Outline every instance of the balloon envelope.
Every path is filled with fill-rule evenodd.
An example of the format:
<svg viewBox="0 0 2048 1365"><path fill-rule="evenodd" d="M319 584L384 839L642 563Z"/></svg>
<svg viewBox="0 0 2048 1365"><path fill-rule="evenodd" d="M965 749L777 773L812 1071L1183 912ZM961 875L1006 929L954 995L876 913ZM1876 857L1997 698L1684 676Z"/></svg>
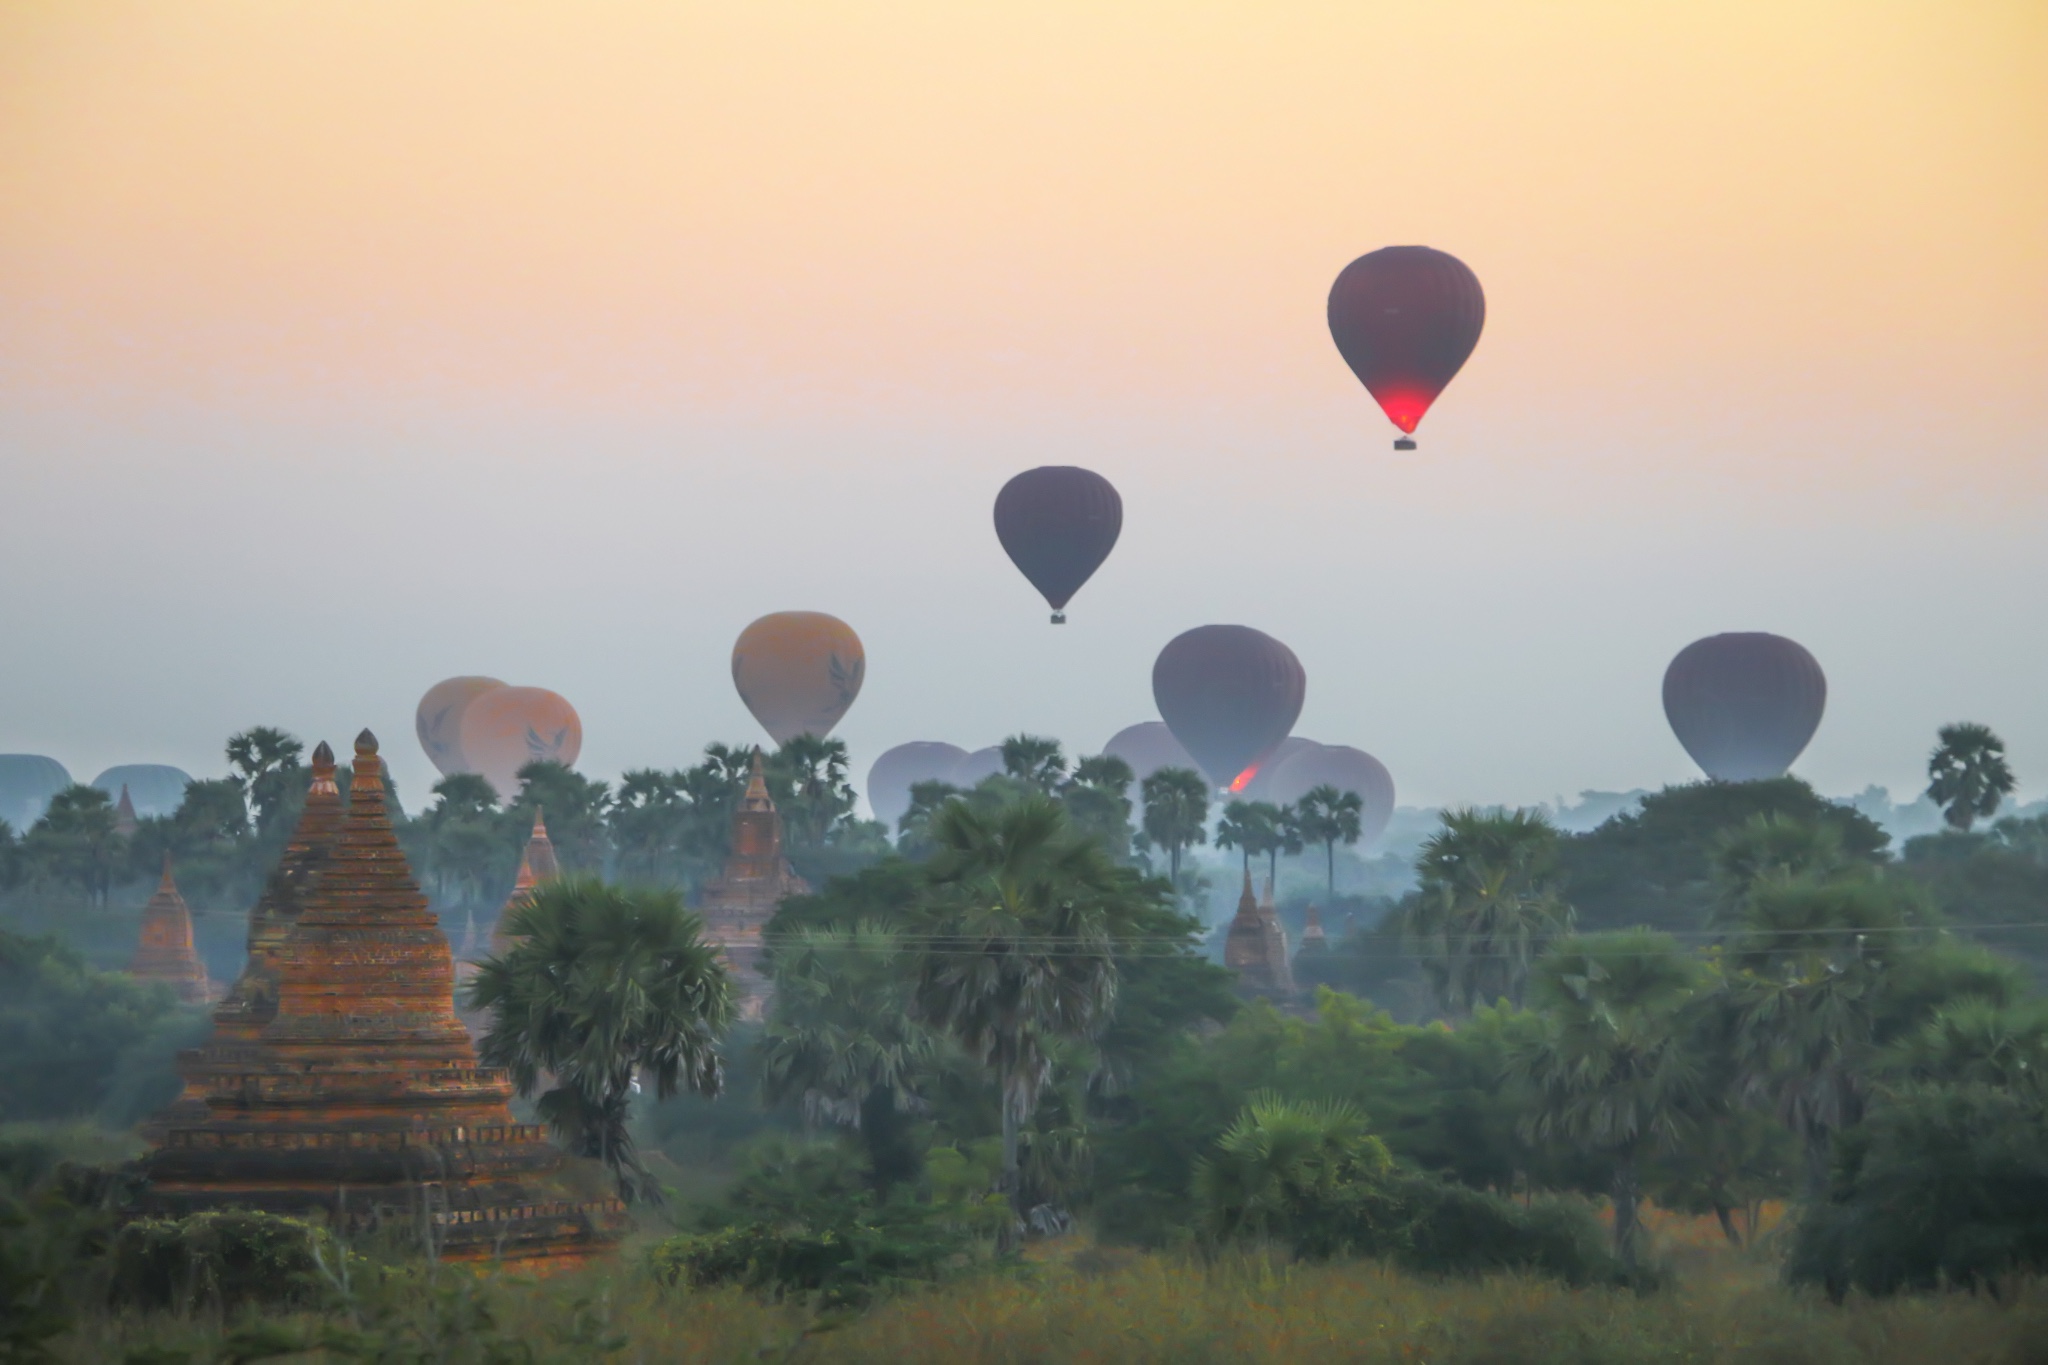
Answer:
<svg viewBox="0 0 2048 1365"><path fill-rule="evenodd" d="M1295 752L1270 766L1264 799L1283 805L1293 805L1314 788L1327 785L1341 792L1355 792L1361 797L1360 844L1369 844L1383 833L1393 814L1396 796L1393 780L1384 765L1370 754L1350 746L1316 745Z"/></svg>
<svg viewBox="0 0 2048 1365"><path fill-rule="evenodd" d="M1068 466L1048 466L1025 471L1008 480L997 496L993 518L1000 542L1015 565L1058 613L1104 561L1120 535L1122 516L1121 497L1107 480L1089 470Z"/></svg>
<svg viewBox="0 0 2048 1365"><path fill-rule="evenodd" d="M893 831L910 806L912 785L928 781L953 782L962 762L968 755L964 749L946 742L917 741L898 745L879 755L867 774L866 791L873 816Z"/></svg>
<svg viewBox="0 0 2048 1365"><path fill-rule="evenodd" d="M470 770L485 777L503 800L512 800L519 791L518 771L528 763L547 760L572 766L580 751L582 735L580 719L571 705L558 694L543 688L503 686L487 690L472 700L462 713L459 748Z"/></svg>
<svg viewBox="0 0 2048 1365"><path fill-rule="evenodd" d="M968 753L961 761L951 781L953 785L963 788L972 788L988 777L1001 774L1005 771L1001 746L991 746Z"/></svg>
<svg viewBox="0 0 2048 1365"><path fill-rule="evenodd" d="M43 816L51 798L72 784L67 768L54 759L38 755L0 754L0 819L6 819L18 836Z"/></svg>
<svg viewBox="0 0 2048 1365"><path fill-rule="evenodd" d="M864 678L864 650L856 633L840 619L820 612L790 611L763 616L748 626L737 639L732 654L732 677L744 703L778 745L800 734L826 737L857 698Z"/></svg>
<svg viewBox="0 0 2048 1365"><path fill-rule="evenodd" d="M469 704L488 691L505 686L501 680L480 676L458 676L438 682L424 694L416 709L416 732L424 751L443 777L473 770L463 759L460 743L462 716Z"/></svg>
<svg viewBox="0 0 2048 1365"><path fill-rule="evenodd" d="M1291 735L1284 739L1254 765L1249 778L1245 781L1240 795L1249 800L1284 802L1270 795L1271 781L1280 766L1297 753L1322 747L1317 742L1298 736Z"/></svg>
<svg viewBox="0 0 2048 1365"><path fill-rule="evenodd" d="M1681 650L1668 667L1662 684L1665 715L1682 746L1709 777L1733 783L1782 776L1811 740L1825 712L1826 678L1814 657L1796 642L1767 632L1725 633L1696 641Z"/></svg>
<svg viewBox="0 0 2048 1365"><path fill-rule="evenodd" d="M1412 435L1424 414L1470 356L1484 327L1484 295L1476 275L1457 258L1425 246L1393 246L1374 251L1353 261L1339 274L1330 291L1326 313L1333 339L1350 368L1401 431Z"/></svg>
<svg viewBox="0 0 2048 1365"><path fill-rule="evenodd" d="M118 802L122 788L128 789L131 803L139 817L161 817L173 814L182 803L185 789L193 779L184 771L169 765L139 764L115 766L102 773L90 784Z"/></svg>
<svg viewBox="0 0 2048 1365"><path fill-rule="evenodd" d="M1173 734L1217 787L1240 791L1254 774L1255 765L1286 737L1298 717L1305 697L1305 672L1289 647L1260 631L1240 625L1207 625L1187 631L1168 643L1154 662L1153 679L1154 700Z"/></svg>
<svg viewBox="0 0 2048 1365"><path fill-rule="evenodd" d="M1131 767L1138 783L1163 768L1171 767L1199 771L1199 765L1175 737L1163 721L1149 721L1129 726L1118 732L1104 745L1103 752L1121 758ZM1134 790L1133 799L1140 799Z"/></svg>

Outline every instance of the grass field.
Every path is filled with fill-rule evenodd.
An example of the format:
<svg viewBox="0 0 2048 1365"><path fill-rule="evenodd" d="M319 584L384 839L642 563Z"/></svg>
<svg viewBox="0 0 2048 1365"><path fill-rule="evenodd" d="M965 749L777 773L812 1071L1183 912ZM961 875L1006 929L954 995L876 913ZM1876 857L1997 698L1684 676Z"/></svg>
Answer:
<svg viewBox="0 0 2048 1365"><path fill-rule="evenodd" d="M1836 1305L1779 1287L1767 1255L1717 1249L1697 1224L1664 1218L1659 1239L1685 1266L1675 1287L1657 1294L1571 1290L1536 1280L1432 1281L1361 1263L1295 1265L1252 1255L1211 1262L1089 1246L1079 1238L1048 1245L1021 1267L887 1300L864 1313L820 1316L798 1303L767 1303L733 1290L694 1294L661 1287L636 1269L632 1252L609 1267L541 1284L452 1274L366 1304L358 1317L387 1331L371 1358L449 1361L616 1360L656 1362L846 1361L896 1365L1009 1365L1053 1360L1138 1365L1192 1362L1430 1362L1434 1365L1654 1365L1705 1362L1781 1365L1881 1362L1891 1365L2048 1365L2048 1286L2020 1285L2002 1299L1956 1294ZM193 1362L258 1357L221 1350L229 1325L199 1316L100 1319L67 1338L59 1358L79 1362ZM270 1350L311 1322L272 1320ZM267 1359L342 1359L316 1350Z"/></svg>

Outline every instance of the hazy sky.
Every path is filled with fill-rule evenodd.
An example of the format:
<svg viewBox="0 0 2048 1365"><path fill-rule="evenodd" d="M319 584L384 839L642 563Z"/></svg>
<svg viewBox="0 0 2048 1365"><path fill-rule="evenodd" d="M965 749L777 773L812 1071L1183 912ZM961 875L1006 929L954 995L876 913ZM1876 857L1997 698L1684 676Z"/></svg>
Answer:
<svg viewBox="0 0 2048 1365"><path fill-rule="evenodd" d="M219 771L222 738L253 722L340 741L371 724L416 810L431 774L410 733L418 693L446 674L480 672L564 692L584 716L586 771L688 763L705 741L758 735L729 684L732 638L764 611L830 610L866 640L867 688L841 729L857 762L913 737L978 746L1025 728L1088 750L1152 710L1149 661L1182 628L1243 621L1288 641L1310 675L1300 733L1381 755L1408 802L1525 800L1692 776L1658 704L1664 663L1697 635L1763 628L1804 641L1830 676L1828 717L1797 770L1828 791L1915 786L1936 725L1969 717L2004 733L2027 791L2048 787L2048 7L2034 0L1465 3L577 3L16 3L0 10L0 750L51 753L83 780L116 761ZM1322 304L1335 272L1367 249L1413 241L1455 252L1485 283L1489 322L1477 352L1404 455L1329 343ZM1058 630L994 542L988 506L1008 475L1039 463L1085 463L1123 491L1124 540Z"/></svg>

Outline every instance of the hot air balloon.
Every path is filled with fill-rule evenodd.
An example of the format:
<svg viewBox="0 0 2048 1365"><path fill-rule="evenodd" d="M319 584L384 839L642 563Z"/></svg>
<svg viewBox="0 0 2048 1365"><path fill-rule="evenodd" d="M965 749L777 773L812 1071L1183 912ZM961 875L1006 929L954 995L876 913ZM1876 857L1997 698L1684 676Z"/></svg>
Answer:
<svg viewBox="0 0 2048 1365"><path fill-rule="evenodd" d="M855 701L864 680L864 650L858 637L846 623L824 612L788 611L760 617L741 633L732 652L732 674L743 703L779 746L799 734L826 737Z"/></svg>
<svg viewBox="0 0 2048 1365"><path fill-rule="evenodd" d="M162 817L174 813L183 802L185 789L193 779L182 770L168 765L138 764L116 766L101 773L91 785L116 800L125 786L136 814L141 817Z"/></svg>
<svg viewBox="0 0 2048 1365"><path fill-rule="evenodd" d="M1477 276L1459 259L1425 246L1386 247L1356 259L1339 274L1329 294L1327 313L1331 334L1344 360L1404 436L1395 441L1396 450L1414 450L1413 433L1422 417L1472 353L1484 326L1485 299Z"/></svg>
<svg viewBox="0 0 2048 1365"><path fill-rule="evenodd" d="M580 752L582 732L579 715L563 697L544 688L501 686L488 689L471 700L461 714L458 745L468 769L485 777L503 800L512 800L519 791L518 771L528 763L546 760L572 766Z"/></svg>
<svg viewBox="0 0 2048 1365"><path fill-rule="evenodd" d="M1199 766L1163 722L1151 721L1131 725L1119 731L1104 745L1103 752L1123 759L1131 768L1139 783L1164 767L1198 770Z"/></svg>
<svg viewBox="0 0 2048 1365"><path fill-rule="evenodd" d="M1121 497L1107 480L1089 470L1068 466L1045 466L1019 473L1003 485L994 504L994 521L999 540L1013 562L1053 609L1052 624L1064 623L1066 603L1106 559L1120 535L1122 516Z"/></svg>
<svg viewBox="0 0 2048 1365"><path fill-rule="evenodd" d="M19 835L43 817L51 798L72 784L70 774L60 762L46 756L23 754L0 755L0 819L5 819Z"/></svg>
<svg viewBox="0 0 2048 1365"><path fill-rule="evenodd" d="M506 685L498 679L480 676L458 676L438 682L424 694L416 709L416 731L423 749L443 777L474 770L463 759L460 745L462 716L469 704L486 692Z"/></svg>
<svg viewBox="0 0 2048 1365"><path fill-rule="evenodd" d="M1395 805L1395 787L1387 768L1371 755L1350 746L1316 744L1299 750L1267 766L1263 799L1282 805L1292 805L1317 786L1332 786L1340 792L1355 792L1361 797L1361 843L1369 844L1385 831Z"/></svg>
<svg viewBox="0 0 2048 1365"><path fill-rule="evenodd" d="M1322 747L1316 742L1299 736L1290 735L1277 745L1254 766L1240 793L1246 800L1269 801L1277 799L1268 795L1271 778L1281 765L1297 753Z"/></svg>
<svg viewBox="0 0 2048 1365"><path fill-rule="evenodd" d="M1305 673L1291 649L1269 635L1242 625L1206 625L1187 631L1169 642L1157 657L1153 671L1154 700L1167 726L1217 787L1239 792L1249 782L1259 761L1285 738L1299 715L1305 696Z"/></svg>
<svg viewBox="0 0 2048 1365"><path fill-rule="evenodd" d="M898 745L882 753L870 768L866 784L867 797L875 818L893 831L910 806L912 785L929 781L953 782L961 764L968 756L966 751L950 743L930 741L916 741Z"/></svg>
<svg viewBox="0 0 2048 1365"><path fill-rule="evenodd" d="M1791 639L1760 632L1719 634L1696 641L1681 650L1668 666L1663 682L1663 704L1672 730L1686 751L1708 776L1720 781L1739 782L1782 776L1812 738L1824 713L1827 680L1813 655Z"/></svg>
<svg viewBox="0 0 2048 1365"><path fill-rule="evenodd" d="M988 777L1002 774L1005 770L1001 747L997 745L970 752L961 761L951 781L956 786L963 788L972 788Z"/></svg>

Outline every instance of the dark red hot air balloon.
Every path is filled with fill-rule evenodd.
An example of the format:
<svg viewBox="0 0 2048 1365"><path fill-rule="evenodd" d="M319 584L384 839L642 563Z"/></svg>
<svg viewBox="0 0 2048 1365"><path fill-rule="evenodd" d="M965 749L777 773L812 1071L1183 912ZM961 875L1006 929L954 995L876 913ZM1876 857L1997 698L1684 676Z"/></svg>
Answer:
<svg viewBox="0 0 2048 1365"><path fill-rule="evenodd" d="M1736 783L1782 776L1811 740L1823 715L1827 692L1825 676L1815 658L1797 642L1767 632L1724 633L1693 642L1674 656L1663 679L1663 704L1672 730L1686 751L1710 778Z"/></svg>
<svg viewBox="0 0 2048 1365"><path fill-rule="evenodd" d="M999 492L994 507L995 530L1006 553L1053 609L1052 623L1064 623L1064 606L1106 559L1120 535L1122 511L1120 495L1107 480L1089 470L1064 465L1030 469L1011 478Z"/></svg>
<svg viewBox="0 0 2048 1365"><path fill-rule="evenodd" d="M1345 361L1404 436L1395 442L1395 449L1415 449L1412 435L1425 413L1470 356L1483 330L1486 302L1477 276L1462 262L1449 254L1422 246L1392 246L1364 255L1345 267L1331 288L1326 311L1332 336Z"/></svg>
<svg viewBox="0 0 2048 1365"><path fill-rule="evenodd" d="M1185 632L1168 643L1154 662L1153 685L1156 706L1173 734L1217 787L1239 790L1254 776L1258 762L1288 736L1305 699L1305 672L1290 648L1260 631L1240 625L1207 625Z"/></svg>

